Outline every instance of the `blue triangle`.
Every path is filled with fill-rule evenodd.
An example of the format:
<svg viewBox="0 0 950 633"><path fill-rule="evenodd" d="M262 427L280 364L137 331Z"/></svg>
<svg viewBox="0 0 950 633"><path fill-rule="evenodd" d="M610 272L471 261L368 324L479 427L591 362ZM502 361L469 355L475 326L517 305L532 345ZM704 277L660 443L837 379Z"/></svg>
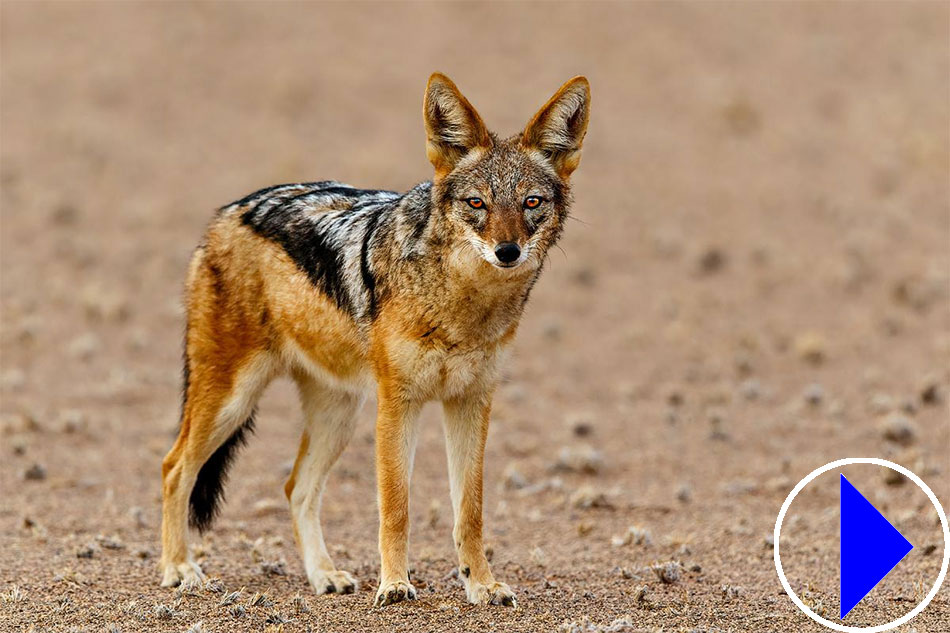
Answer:
<svg viewBox="0 0 950 633"><path fill-rule="evenodd" d="M914 547L843 475L840 475L840 619L844 618Z"/></svg>

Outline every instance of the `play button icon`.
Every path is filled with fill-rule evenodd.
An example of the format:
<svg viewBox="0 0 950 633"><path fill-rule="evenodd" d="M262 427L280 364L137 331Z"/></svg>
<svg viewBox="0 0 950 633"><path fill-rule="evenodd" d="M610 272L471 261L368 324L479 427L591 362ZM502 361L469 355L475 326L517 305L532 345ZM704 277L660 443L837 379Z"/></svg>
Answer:
<svg viewBox="0 0 950 633"><path fill-rule="evenodd" d="M883 633L905 624L922 613L935 598L950 569L950 523L936 495L922 479L904 466L884 459L869 457L839 459L813 470L792 488L778 513L773 532L773 556L776 572L786 595L808 618L829 629L849 633ZM875 624L868 616L881 611L879 604L896 605L901 601L885 594L894 589L894 585L920 576L923 557L908 556L915 548L850 481L860 481L862 487L869 487L864 472L854 466L874 466L895 471L918 487L934 507L943 541L943 557L935 579L927 592L916 606L891 621ZM787 541L782 534L783 522L797 496L810 484L829 471L839 476L810 488L800 509L792 516L790 537ZM908 522L906 510L901 519L901 526L919 546L933 541L933 532L921 531L921 523ZM822 616L828 612L821 605L822 587L827 587L828 605L840 600L840 610L832 620ZM782 552L790 549L794 585L804 592L798 596L782 566ZM803 572L802 562L820 565ZM891 513L901 509L888 503L887 511ZM810 542L802 529L818 537ZM829 571L838 571L836 582L826 583L834 577ZM841 469L848 469L849 480L841 473ZM908 499L906 491L900 498ZM923 554L934 551L928 548Z"/></svg>
<svg viewBox="0 0 950 633"><path fill-rule="evenodd" d="M840 478L840 618L843 619L914 547L842 474Z"/></svg>

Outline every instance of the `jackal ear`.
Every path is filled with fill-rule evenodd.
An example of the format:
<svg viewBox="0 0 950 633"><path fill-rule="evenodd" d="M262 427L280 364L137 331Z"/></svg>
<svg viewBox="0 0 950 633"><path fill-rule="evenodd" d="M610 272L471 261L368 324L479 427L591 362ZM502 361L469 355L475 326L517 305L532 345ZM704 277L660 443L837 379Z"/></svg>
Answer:
<svg viewBox="0 0 950 633"><path fill-rule="evenodd" d="M424 118L427 137L427 156L435 168L437 176L443 176L451 171L467 153L476 148L491 148L492 138L481 118L475 109L449 78L440 73L433 73L428 81L424 101Z"/></svg>
<svg viewBox="0 0 950 633"><path fill-rule="evenodd" d="M588 126L590 106L590 89L588 80L582 76L578 76L565 83L528 123L522 135L522 144L525 148L539 150L548 157L555 169L562 178L567 178L577 167L580 161L582 144Z"/></svg>

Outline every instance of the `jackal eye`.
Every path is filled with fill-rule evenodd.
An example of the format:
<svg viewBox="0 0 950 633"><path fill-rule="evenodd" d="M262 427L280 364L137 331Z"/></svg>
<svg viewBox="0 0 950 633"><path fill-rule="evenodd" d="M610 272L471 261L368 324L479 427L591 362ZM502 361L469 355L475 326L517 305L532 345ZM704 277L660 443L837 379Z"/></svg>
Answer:
<svg viewBox="0 0 950 633"><path fill-rule="evenodd" d="M529 196L525 199L523 204L525 208L532 209L536 208L540 205L542 201L541 197L537 196Z"/></svg>
<svg viewBox="0 0 950 633"><path fill-rule="evenodd" d="M465 200L469 206L475 209L483 209L485 205L484 201L480 198L474 197L473 198L469 198Z"/></svg>

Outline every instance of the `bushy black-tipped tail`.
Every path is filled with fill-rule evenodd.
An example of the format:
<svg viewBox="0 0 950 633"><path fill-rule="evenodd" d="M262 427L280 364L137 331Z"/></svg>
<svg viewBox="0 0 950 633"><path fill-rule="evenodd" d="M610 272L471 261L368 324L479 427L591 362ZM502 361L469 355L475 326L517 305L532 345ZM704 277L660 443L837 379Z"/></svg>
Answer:
<svg viewBox="0 0 950 633"><path fill-rule="evenodd" d="M254 412L248 419L217 449L201 468L190 497L189 524L203 533L213 522L224 499L224 487L230 467L239 448L245 445L249 436L254 431Z"/></svg>

